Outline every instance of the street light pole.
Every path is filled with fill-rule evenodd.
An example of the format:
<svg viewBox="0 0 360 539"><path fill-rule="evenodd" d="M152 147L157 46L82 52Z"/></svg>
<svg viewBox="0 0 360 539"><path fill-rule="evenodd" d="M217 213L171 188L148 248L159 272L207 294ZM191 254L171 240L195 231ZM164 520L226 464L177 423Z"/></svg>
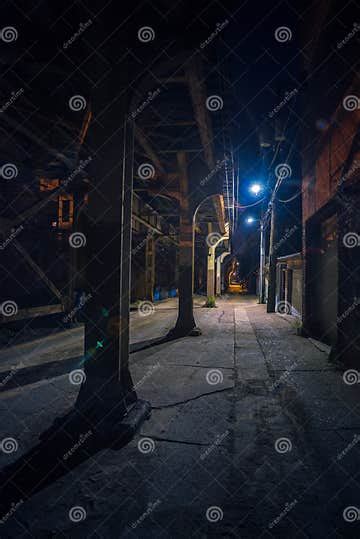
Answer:
<svg viewBox="0 0 360 539"><path fill-rule="evenodd" d="M264 303L264 277L265 255L265 243L264 224L263 219L260 219L260 250L259 273L259 302L260 304Z"/></svg>
<svg viewBox="0 0 360 539"><path fill-rule="evenodd" d="M271 313L276 311L276 254L275 247L277 239L278 227L278 223L277 206L276 201L272 198L271 205L271 223L270 234L269 257L269 283L267 303L267 312Z"/></svg>
<svg viewBox="0 0 360 539"><path fill-rule="evenodd" d="M265 220L263 216L259 218L260 226L260 249L259 272L259 304L264 303L264 278L265 256L265 243L264 224ZM263 186L259 183L253 183L250 187L250 192L257 196L263 190ZM247 221L249 223L256 221L252 217L249 217Z"/></svg>

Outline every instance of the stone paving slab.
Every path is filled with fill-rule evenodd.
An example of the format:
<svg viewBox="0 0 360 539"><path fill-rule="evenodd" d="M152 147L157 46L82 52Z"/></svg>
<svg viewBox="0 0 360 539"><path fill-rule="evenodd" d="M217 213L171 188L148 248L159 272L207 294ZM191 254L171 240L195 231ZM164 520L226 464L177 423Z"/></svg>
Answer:
<svg viewBox="0 0 360 539"><path fill-rule="evenodd" d="M145 342L151 338L159 338L164 336L175 326L177 315L176 309L169 310L155 311L154 315L151 315L143 317L138 316L130 318L131 343L136 343Z"/></svg>
<svg viewBox="0 0 360 539"><path fill-rule="evenodd" d="M344 522L343 509L351 505L357 506L360 495L358 480L360 457L360 444L353 436L360 433L358 387L344 384L341 372L334 371L323 353L307 340L296 336L289 323L277 315L269 315L255 301L243 298L240 303L219 300L217 309L197 309L196 316L203 328L202 337L183 339L131 354L131 370L140 396L150 396L154 407L153 414L129 445L119 451L101 451L22 505L12 522L1 530L4 537L69 538L196 538L223 537L248 539L258 537L354 537L355 524ZM3 393L2 410L11 409L8 425L24 446L33 442L42 425L52 422L53 416L64 411L76 396L76 388L69 388L66 376L53 381ZM76 525L69 520L69 509L79 505L86 509L86 519ZM209 367L220 370L224 380L212 386L205 380ZM223 516L216 524L206 518L207 509L215 506ZM150 451L144 451L143 437L150 437ZM142 338L149 338L151 323L142 330ZM29 421L30 432L22 432L24 420ZM291 371L291 367L299 356L302 362ZM12 414L19 415L19 420L12 423ZM38 415L39 423L30 423Z"/></svg>
<svg viewBox="0 0 360 539"><path fill-rule="evenodd" d="M245 308L234 308L235 322L235 361L239 380L263 380L268 378L268 372L266 367L265 360L261 347L260 347L255 333Z"/></svg>
<svg viewBox="0 0 360 539"><path fill-rule="evenodd" d="M155 370L148 380L137 388L139 397L150 401L153 406L163 406L168 405L197 397L202 394L220 391L234 386L234 378L232 373L225 370L222 372L212 369L195 367L173 366L162 366ZM132 369L134 382L135 386L142 377L142 369L138 365L136 369ZM213 383L209 383L207 379L212 380Z"/></svg>
<svg viewBox="0 0 360 539"><path fill-rule="evenodd" d="M208 367L227 368L233 368L234 364L234 344L222 334L221 338L216 339L216 342L212 342L211 338L206 336L192 338L191 351L186 345L186 341L182 339L151 348L131 355L131 361L135 366L139 364L152 365L158 362L164 363L168 365L188 365Z"/></svg>
<svg viewBox="0 0 360 539"><path fill-rule="evenodd" d="M45 429L50 427L56 417L63 415L71 408L77 397L79 386L70 385L68 374L51 380L47 380L0 394L0 411L2 419L0 426L0 440L9 437L14 438L19 446L16 452L7 454L0 452L0 468L12 462L25 453L39 441L39 436Z"/></svg>
<svg viewBox="0 0 360 539"><path fill-rule="evenodd" d="M311 372L307 371L293 370L288 377L288 383L293 386L304 387L308 390L310 399L312 395L322 398L326 398L330 399L335 398L344 399L344 403L353 398L359 395L359 388L356 384L352 385L347 385L343 379L342 372L331 370Z"/></svg>
<svg viewBox="0 0 360 539"><path fill-rule="evenodd" d="M152 417L143 426L141 430L141 435L146 436L155 437L186 443L191 443L203 445L205 450L207 446L214 447L223 446L227 444L227 439L234 422L233 404L227 396L231 395L231 391L224 394L216 393L188 402L173 408L157 410L153 410ZM201 418L195 430L193 424L185 419L189 417L197 417Z"/></svg>

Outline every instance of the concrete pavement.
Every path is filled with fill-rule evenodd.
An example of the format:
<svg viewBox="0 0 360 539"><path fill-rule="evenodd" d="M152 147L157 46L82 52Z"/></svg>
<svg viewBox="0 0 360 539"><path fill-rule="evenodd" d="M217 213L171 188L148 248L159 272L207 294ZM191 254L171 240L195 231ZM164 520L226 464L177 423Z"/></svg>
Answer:
<svg viewBox="0 0 360 539"><path fill-rule="evenodd" d="M128 446L118 451L101 451L20 506L1 528L1 537L133 538L282 537L360 537L360 520L353 519L354 507L360 510L359 463L360 420L359 385L344 382L343 373L334 369L323 352L307 339L297 336L291 317L269 314L251 297L220 299L216 309L195 308L195 318L202 331L202 336L185 338L143 349L131 355L131 369L139 397L149 399L153 405L152 417ZM2 465L13 460L34 445L40 432L70 407L77 395L78 387L71 384L66 373L55 377L3 391L0 400L4 421L1 438L11 437L16 441L17 451L1 454ZM138 345L165 334L176 318L175 300L168 300L147 317L132 315L133 341Z"/></svg>

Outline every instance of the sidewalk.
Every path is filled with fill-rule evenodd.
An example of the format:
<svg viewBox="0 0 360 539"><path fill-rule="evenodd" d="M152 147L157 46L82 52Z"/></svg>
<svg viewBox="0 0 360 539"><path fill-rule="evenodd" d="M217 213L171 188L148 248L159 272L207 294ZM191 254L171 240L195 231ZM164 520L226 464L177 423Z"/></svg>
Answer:
<svg viewBox="0 0 360 539"><path fill-rule="evenodd" d="M334 370L324 353L308 340L297 336L290 322L278 314L266 314L264 307L251 298L220 300L217 309L195 309L195 316L203 334L199 337L188 337L142 350L131 354L131 370L139 397L149 399L153 407L152 416L135 439L120 451L102 451L16 509L12 518L0 530L0 537L115 538L300 537L359 537L359 522L347 522L342 513L349 506L359 507L360 417L359 386L345 384L341 372ZM36 443L38 434L69 408L76 397L77 388L69 383L67 374L55 378L2 392L0 404L5 422L0 438L13 437L19 446L15 453L1 455L1 466L15 459ZM153 338L165 327L172 325L176 312L170 300L167 308L158 309L149 317L132 317L134 340L141 343ZM70 516L79 505L80 522L75 523Z"/></svg>

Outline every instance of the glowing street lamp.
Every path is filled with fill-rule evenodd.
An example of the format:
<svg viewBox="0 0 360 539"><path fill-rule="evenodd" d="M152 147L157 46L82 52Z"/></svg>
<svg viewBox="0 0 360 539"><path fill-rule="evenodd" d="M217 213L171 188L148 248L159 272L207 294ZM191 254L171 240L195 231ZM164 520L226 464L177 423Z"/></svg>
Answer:
<svg viewBox="0 0 360 539"><path fill-rule="evenodd" d="M255 222L255 221L254 217L250 216L251 217L247 217L246 222L247 224L251 224Z"/></svg>
<svg viewBox="0 0 360 539"><path fill-rule="evenodd" d="M261 191L262 190L262 186L258 183L255 183L251 185L249 189L250 189L250 192L257 196Z"/></svg>

